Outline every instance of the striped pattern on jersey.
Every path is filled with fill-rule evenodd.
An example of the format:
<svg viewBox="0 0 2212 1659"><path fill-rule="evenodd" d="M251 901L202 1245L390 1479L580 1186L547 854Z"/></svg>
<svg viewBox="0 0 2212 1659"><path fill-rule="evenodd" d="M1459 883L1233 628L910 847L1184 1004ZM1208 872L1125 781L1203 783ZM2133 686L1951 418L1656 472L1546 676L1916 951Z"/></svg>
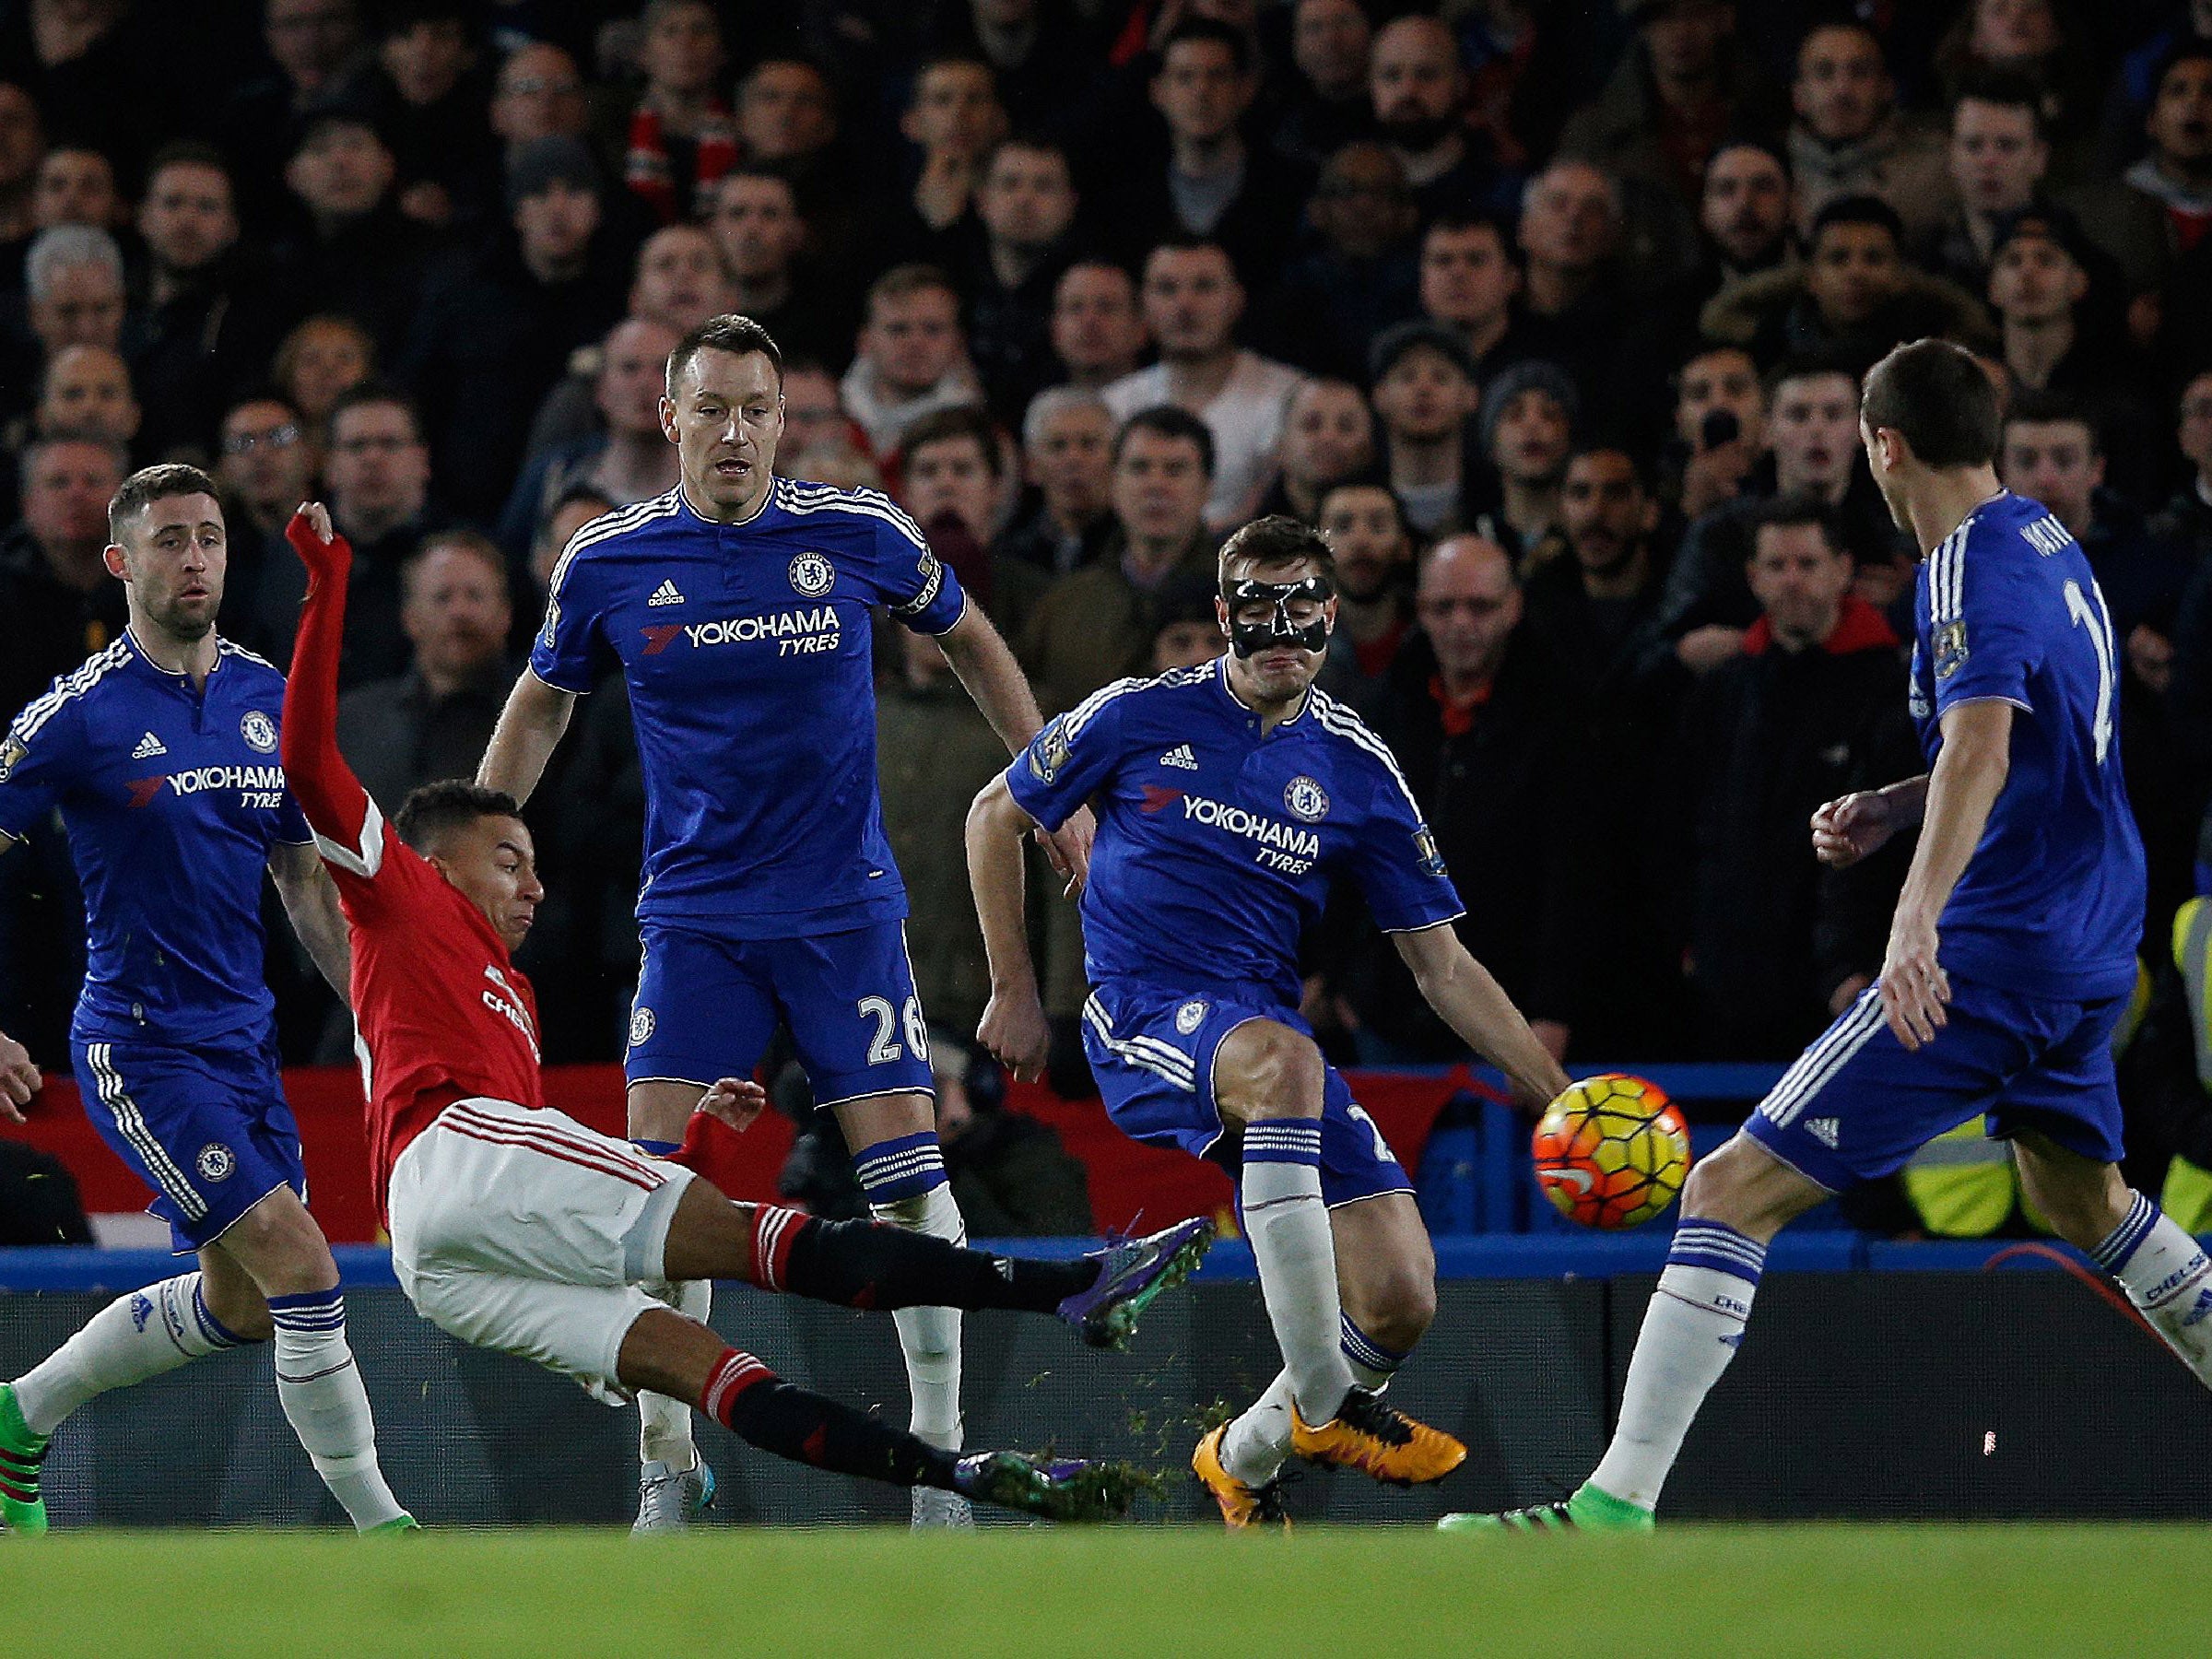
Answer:
<svg viewBox="0 0 2212 1659"><path fill-rule="evenodd" d="M113 1060L111 1043L103 1041L87 1043L86 1055L94 1074L97 1098L110 1113L124 1139L136 1153L163 1193L173 1203L187 1222L198 1222L207 1216L207 1205L148 1126L137 1103L133 1100Z"/></svg>
<svg viewBox="0 0 2212 1659"><path fill-rule="evenodd" d="M555 566L547 583L549 597L557 601L570 565L576 556L590 547L636 529L647 524L677 514L682 504L680 484L676 489L603 515L576 530Z"/></svg>
<svg viewBox="0 0 2212 1659"><path fill-rule="evenodd" d="M44 724L70 702L85 695L109 673L128 662L132 647L121 635L115 641L53 682L49 690L25 706L16 718L11 729L19 741L28 743Z"/></svg>

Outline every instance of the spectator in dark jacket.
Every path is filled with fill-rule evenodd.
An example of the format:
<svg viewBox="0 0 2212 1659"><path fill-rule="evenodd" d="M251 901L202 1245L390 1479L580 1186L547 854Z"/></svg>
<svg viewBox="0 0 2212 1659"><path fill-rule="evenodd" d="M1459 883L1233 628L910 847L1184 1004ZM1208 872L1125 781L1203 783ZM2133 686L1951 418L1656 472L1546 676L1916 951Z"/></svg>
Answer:
<svg viewBox="0 0 2212 1659"><path fill-rule="evenodd" d="M931 1032L930 1062L935 1087L935 1118L954 1196L971 1238L1084 1237L1094 1231L1086 1171L1050 1125L1005 1104L999 1073L987 1061L979 1065L966 1045L946 1031Z"/></svg>
<svg viewBox="0 0 2212 1659"><path fill-rule="evenodd" d="M476 522L491 524L510 492L535 412L547 393L560 380L572 352L591 340L621 304L627 272L602 229L604 187L595 163L582 140L554 135L524 147L507 165L508 229L427 292L398 371L419 400L437 475L446 481L450 506Z"/></svg>
<svg viewBox="0 0 2212 1659"><path fill-rule="evenodd" d="M1438 544L1422 563L1415 602L1420 629L1407 639L1391 670L1394 718L1384 733L1470 905L1455 927L1470 951L1496 976L1554 1054L1565 1052L1581 1008L1581 964L1590 916L1574 801L1585 780L1574 684L1523 623L1523 601L1508 554L1492 539L1456 535ZM1464 1048L1414 994L1394 950L1365 951L1365 971L1352 996L1370 1053L1379 1058L1437 1060L1460 1057Z"/></svg>
<svg viewBox="0 0 2212 1659"><path fill-rule="evenodd" d="M380 802L400 803L418 785L439 779L473 776L516 672L505 653L512 618L506 560L490 540L473 531L458 530L430 535L402 564L399 623L414 655L405 674L357 687L341 697L336 719L339 746L371 796Z"/></svg>
<svg viewBox="0 0 2212 1659"><path fill-rule="evenodd" d="M1746 575L1762 613L1747 631L1742 654L1701 679L1685 705L1669 778L1679 804L1656 817L1684 838L1674 869L1663 873L1684 900L1682 934L1700 1049L1712 1059L1781 1059L1794 1053L1860 993L1878 970L1901 865L1890 855L1846 871L1827 871L1812 858L1806 827L1818 806L1919 769L1897 638L1878 611L1851 592L1854 566L1820 503L1799 497L1769 505L1758 518Z"/></svg>

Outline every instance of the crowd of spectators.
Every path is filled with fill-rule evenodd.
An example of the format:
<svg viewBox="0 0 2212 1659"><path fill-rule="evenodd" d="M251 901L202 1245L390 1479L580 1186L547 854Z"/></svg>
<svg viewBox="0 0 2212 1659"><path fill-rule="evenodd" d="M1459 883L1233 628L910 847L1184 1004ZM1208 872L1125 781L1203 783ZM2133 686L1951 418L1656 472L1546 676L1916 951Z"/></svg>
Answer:
<svg viewBox="0 0 2212 1659"><path fill-rule="evenodd" d="M1857 446L1858 379L1895 342L1938 333L1976 350L2007 406L2000 472L2082 539L2124 641L2124 760L2153 865L2148 956L2189 890L2212 746L2212 1L1933 0L1913 6L1722 0L656 0L623 16L582 0L285 0L169 7L144 0L21 0L0 15L0 704L18 708L121 626L122 593L101 566L106 499L135 465L199 459L230 494L225 633L282 663L301 593L278 533L294 502L319 494L354 547L341 741L381 797L474 767L574 528L676 482L655 406L667 348L706 315L740 309L772 330L787 359L781 472L895 496L1015 645L1049 717L1111 680L1213 656L1213 553L1224 533L1261 511L1319 524L1337 548L1343 602L1324 682L1394 746L1469 907L1464 934L1555 1047L1578 1057L1788 1058L1870 979L1908 849L1839 876L1811 861L1805 823L1822 799L1920 770L1904 697L1916 551L1893 527ZM554 1061L618 1054L638 950L631 912L643 791L619 685L594 696L530 808L552 894L527 950ZM878 653L886 818L913 898L915 966L934 1017L971 1032L987 989L960 858L960 811L1004 756L929 641L886 634ZM0 1025L60 1058L81 932L60 827L0 863ZM1350 901L1313 938L1306 1009L1335 1053L1373 1063L1451 1058L1452 1045ZM1071 1030L1084 988L1076 914L1039 884L1049 1010ZM280 947L288 1056L342 1056L343 1021ZM1072 1040L1053 1077L1083 1086Z"/></svg>

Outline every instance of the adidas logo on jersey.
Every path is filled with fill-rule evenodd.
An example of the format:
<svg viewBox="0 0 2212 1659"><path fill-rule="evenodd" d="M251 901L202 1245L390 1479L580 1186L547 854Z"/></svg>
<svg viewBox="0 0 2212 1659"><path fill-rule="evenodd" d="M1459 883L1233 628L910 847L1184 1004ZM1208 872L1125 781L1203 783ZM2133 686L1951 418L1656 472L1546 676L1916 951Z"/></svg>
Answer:
<svg viewBox="0 0 2212 1659"><path fill-rule="evenodd" d="M1159 764L1166 767L1192 771L1199 771L1199 766L1188 743L1178 746L1159 757Z"/></svg>
<svg viewBox="0 0 2212 1659"><path fill-rule="evenodd" d="M1830 1117L1806 1119L1806 1132L1831 1150L1837 1149L1839 1138L1839 1124L1837 1119Z"/></svg>
<svg viewBox="0 0 2212 1659"><path fill-rule="evenodd" d="M685 598L671 579L665 579L649 598L647 602L649 607L657 607L684 604Z"/></svg>
<svg viewBox="0 0 2212 1659"><path fill-rule="evenodd" d="M165 755L167 751L165 747L155 735L147 731L132 752L131 759L140 759Z"/></svg>

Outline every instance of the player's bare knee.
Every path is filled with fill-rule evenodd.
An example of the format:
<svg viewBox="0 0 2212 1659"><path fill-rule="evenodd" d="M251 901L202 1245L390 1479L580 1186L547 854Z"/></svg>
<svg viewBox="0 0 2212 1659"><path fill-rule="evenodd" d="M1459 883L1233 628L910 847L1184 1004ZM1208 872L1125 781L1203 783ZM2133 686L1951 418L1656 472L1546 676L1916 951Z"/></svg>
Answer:
<svg viewBox="0 0 2212 1659"><path fill-rule="evenodd" d="M1404 1270L1392 1273L1377 1287L1366 1318L1358 1321L1368 1335L1383 1347L1402 1353L1413 1348L1434 1321L1438 1304L1433 1277L1407 1265Z"/></svg>
<svg viewBox="0 0 2212 1659"><path fill-rule="evenodd" d="M1290 1117L1318 1118L1322 1113L1326 1071L1318 1045L1301 1033L1273 1020L1252 1020L1238 1028L1223 1044L1217 1060L1217 1096L1240 1118Z"/></svg>

